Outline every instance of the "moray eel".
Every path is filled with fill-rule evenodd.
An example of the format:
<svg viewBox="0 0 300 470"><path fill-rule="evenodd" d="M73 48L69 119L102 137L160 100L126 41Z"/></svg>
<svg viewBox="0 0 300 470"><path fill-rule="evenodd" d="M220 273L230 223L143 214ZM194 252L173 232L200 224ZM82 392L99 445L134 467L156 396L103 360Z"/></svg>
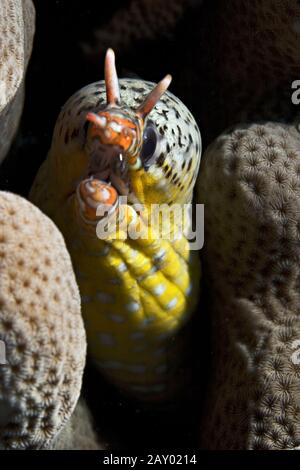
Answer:
<svg viewBox="0 0 300 470"><path fill-rule="evenodd" d="M184 368L183 361L188 346L185 333L187 323L196 306L200 279L200 267L197 252L192 251L186 236L190 225L190 214L184 213L183 219L176 211L170 214L169 223L165 223L164 215L160 212L155 220L152 216L154 207L183 207L191 202L200 161L201 147L200 132L192 115L179 99L166 90L172 78L168 75L157 85L143 80L127 79L118 80L113 50L108 49L105 60L105 81L90 84L73 95L63 107L56 124L51 147L47 158L39 170L30 193L30 199L54 220L63 233L71 255L81 293L82 309L87 331L89 354L104 375L122 390L136 397L147 400L157 400L172 396L179 390ZM99 223L103 230L99 236ZM117 225L112 222L114 214Z"/></svg>

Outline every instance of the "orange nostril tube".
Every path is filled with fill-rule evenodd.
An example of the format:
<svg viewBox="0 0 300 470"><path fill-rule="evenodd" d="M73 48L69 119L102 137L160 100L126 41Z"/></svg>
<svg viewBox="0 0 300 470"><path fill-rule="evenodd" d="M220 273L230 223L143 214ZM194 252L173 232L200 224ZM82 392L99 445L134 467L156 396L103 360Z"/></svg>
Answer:
<svg viewBox="0 0 300 470"><path fill-rule="evenodd" d="M102 213L106 212L106 215L114 210L118 205L118 193L110 184L96 179L86 179L80 183L77 189L77 196L79 201L80 211L84 218L90 222L94 222L102 216L99 213L99 208L103 209Z"/></svg>

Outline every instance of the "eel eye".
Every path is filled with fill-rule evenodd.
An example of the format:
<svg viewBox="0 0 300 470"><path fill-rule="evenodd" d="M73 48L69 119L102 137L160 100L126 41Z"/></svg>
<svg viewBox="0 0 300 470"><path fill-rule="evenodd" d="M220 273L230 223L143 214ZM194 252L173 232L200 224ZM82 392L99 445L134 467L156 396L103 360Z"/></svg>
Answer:
<svg viewBox="0 0 300 470"><path fill-rule="evenodd" d="M143 163L147 166L147 165L151 164L151 159L157 154L157 150L159 146L159 136L157 131L154 125L149 125L145 130L143 136L143 145L141 151L141 159Z"/></svg>

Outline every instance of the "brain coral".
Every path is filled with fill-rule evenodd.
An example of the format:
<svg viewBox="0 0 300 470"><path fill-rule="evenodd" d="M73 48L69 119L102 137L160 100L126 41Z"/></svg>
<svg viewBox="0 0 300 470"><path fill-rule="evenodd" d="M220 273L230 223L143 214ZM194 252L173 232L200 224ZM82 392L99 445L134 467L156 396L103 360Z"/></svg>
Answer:
<svg viewBox="0 0 300 470"><path fill-rule="evenodd" d="M213 328L212 344L213 348L212 374L208 397L206 418L202 424L201 446L212 449L291 449L300 445L300 242L300 134L295 126L275 123L240 126L220 136L208 149L204 157L198 188L200 202L205 204L205 243L203 251L204 273L209 285Z"/></svg>
<svg viewBox="0 0 300 470"><path fill-rule="evenodd" d="M13 137L16 131L21 113L23 104L24 86L24 76L31 53L35 24L35 11L31 0L1 0L0 5L0 138L1 142L0 155L0 162L5 157Z"/></svg>
<svg viewBox="0 0 300 470"><path fill-rule="evenodd" d="M20 197L10 193L0 192L0 338L6 349L6 364L0 365L0 448L8 449L39 448L47 447L70 417L76 404L80 391L86 351L85 333L81 316L79 291L75 279L70 259L61 234L51 221L29 202Z"/></svg>

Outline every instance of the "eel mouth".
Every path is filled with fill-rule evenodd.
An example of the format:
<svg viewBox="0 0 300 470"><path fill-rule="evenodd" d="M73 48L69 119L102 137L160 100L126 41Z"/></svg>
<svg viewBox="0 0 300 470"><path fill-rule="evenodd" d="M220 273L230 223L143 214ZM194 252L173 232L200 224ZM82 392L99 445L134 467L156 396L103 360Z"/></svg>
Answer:
<svg viewBox="0 0 300 470"><path fill-rule="evenodd" d="M87 172L84 178L91 178L97 179L112 186L117 192L119 196L124 196L128 197L130 193L130 184L127 160L119 147L114 146L102 148L103 146L100 144L97 149L93 150L90 154L89 164L87 170Z"/></svg>

